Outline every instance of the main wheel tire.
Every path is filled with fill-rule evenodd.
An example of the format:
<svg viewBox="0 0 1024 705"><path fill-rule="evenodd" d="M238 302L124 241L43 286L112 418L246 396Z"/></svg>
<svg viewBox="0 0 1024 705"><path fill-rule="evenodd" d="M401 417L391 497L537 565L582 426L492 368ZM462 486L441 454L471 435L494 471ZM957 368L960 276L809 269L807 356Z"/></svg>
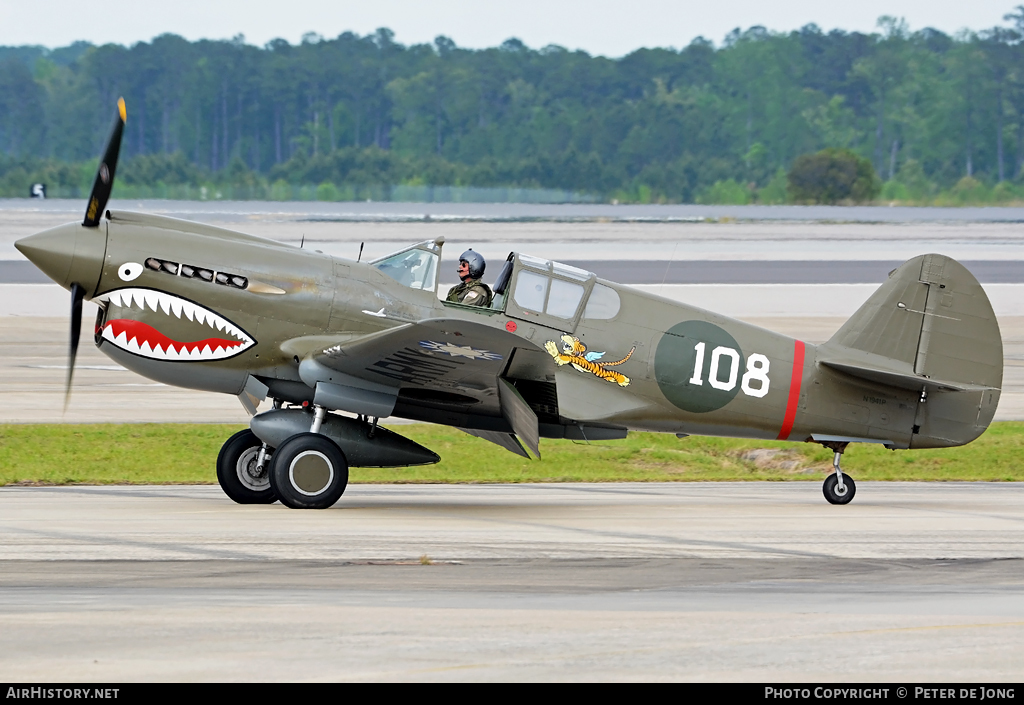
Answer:
<svg viewBox="0 0 1024 705"><path fill-rule="evenodd" d="M836 474L832 472L825 480L823 484L823 493L827 501L832 504L839 505L847 504L853 499L856 492L856 485L852 477L847 474L843 473L843 489L840 493L838 486L838 480Z"/></svg>
<svg viewBox="0 0 1024 705"><path fill-rule="evenodd" d="M301 433L288 438L275 452L270 472L271 485L281 502L290 508L301 509L326 509L335 504L345 491L348 480L348 465L344 454L334 442L323 435L312 433Z"/></svg>
<svg viewBox="0 0 1024 705"><path fill-rule="evenodd" d="M269 459L262 473L257 473L256 466L262 442L251 430L246 429L231 436L223 445L217 458L217 475L220 486L228 497L240 504L269 504L275 502L277 498L270 483L269 472Z"/></svg>

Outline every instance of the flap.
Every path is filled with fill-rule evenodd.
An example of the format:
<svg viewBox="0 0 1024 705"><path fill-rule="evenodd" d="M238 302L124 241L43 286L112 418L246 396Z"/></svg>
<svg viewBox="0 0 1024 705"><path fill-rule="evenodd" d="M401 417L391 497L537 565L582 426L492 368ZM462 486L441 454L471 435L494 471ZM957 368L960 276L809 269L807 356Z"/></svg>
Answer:
<svg viewBox="0 0 1024 705"><path fill-rule="evenodd" d="M524 448L536 458L540 459L539 442L539 425L537 416L515 387L504 378L498 378L498 384L499 398L502 415L512 428L517 438Z"/></svg>
<svg viewBox="0 0 1024 705"><path fill-rule="evenodd" d="M514 434L494 431L490 431L475 429L461 428L459 429L468 434L491 442L513 453L521 456L530 460L530 456Z"/></svg>

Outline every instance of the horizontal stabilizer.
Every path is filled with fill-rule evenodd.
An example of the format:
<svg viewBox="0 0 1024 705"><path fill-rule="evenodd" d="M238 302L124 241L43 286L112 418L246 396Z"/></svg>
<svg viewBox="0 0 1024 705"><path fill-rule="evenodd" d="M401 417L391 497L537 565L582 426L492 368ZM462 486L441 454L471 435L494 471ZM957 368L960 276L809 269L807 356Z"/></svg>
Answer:
<svg viewBox="0 0 1024 705"><path fill-rule="evenodd" d="M993 388L989 386L933 379L922 376L865 364L854 364L824 359L819 359L820 364L850 375L859 378L899 388L916 391L924 389L943 391L980 391Z"/></svg>

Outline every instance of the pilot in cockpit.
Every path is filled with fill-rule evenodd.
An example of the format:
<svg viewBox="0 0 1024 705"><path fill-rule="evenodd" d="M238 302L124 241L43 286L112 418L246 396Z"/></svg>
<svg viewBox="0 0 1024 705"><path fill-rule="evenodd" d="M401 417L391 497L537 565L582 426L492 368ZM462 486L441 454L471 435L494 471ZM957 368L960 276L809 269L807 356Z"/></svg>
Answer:
<svg viewBox="0 0 1024 705"><path fill-rule="evenodd" d="M451 288L445 300L475 306L487 307L491 305L493 294L490 288L481 281L486 265L484 257L470 248L460 255L457 271L461 283Z"/></svg>

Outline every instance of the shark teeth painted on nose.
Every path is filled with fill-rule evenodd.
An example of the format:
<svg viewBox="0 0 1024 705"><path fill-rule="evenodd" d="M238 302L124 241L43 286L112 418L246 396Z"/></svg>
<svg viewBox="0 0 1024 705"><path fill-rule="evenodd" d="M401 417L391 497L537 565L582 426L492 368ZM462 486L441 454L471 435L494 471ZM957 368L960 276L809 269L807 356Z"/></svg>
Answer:
<svg viewBox="0 0 1024 705"><path fill-rule="evenodd" d="M255 344L254 340L238 326L214 312L198 304L161 291L138 288L127 288L109 292L93 299L98 302L107 302L129 311L152 312L179 319L183 318L205 328L206 333L224 333L227 337L207 335L201 338L184 341L174 340L147 323L129 317L108 320L100 333L101 337L119 348L140 356L154 359L184 362L218 360L232 357Z"/></svg>

